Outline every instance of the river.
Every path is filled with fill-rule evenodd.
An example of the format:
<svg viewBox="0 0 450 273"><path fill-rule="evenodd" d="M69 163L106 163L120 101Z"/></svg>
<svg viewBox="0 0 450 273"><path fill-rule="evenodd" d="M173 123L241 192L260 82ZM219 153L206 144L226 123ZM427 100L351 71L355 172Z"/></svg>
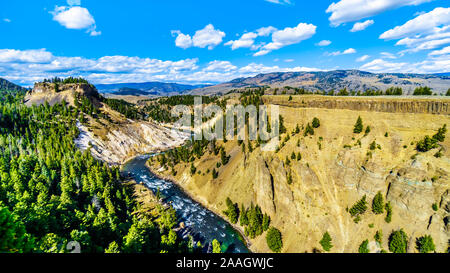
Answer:
<svg viewBox="0 0 450 273"><path fill-rule="evenodd" d="M127 173L133 177L138 183L142 183L155 193L159 190L164 202L168 204L170 203L176 211L178 216L179 222L184 222L186 227L180 232L181 236L185 238L189 235L193 236L196 245L198 240L204 245L210 245L213 239L217 239L222 244L222 251L229 253L245 253L250 252L243 242L240 234L227 222L192 199L177 185L170 181L162 179L153 174L145 165L146 161L152 156L150 155L136 157L125 164L123 168L123 172Z"/></svg>

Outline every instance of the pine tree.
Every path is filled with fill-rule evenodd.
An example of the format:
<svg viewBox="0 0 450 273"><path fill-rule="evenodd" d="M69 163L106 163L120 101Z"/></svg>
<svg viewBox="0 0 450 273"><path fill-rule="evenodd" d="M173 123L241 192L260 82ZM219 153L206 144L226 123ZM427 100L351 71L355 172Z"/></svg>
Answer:
<svg viewBox="0 0 450 273"><path fill-rule="evenodd" d="M363 241L359 247L359 248L358 252L361 253L369 253L369 250L368 245L369 241L368 240L364 240L366 241Z"/></svg>
<svg viewBox="0 0 450 273"><path fill-rule="evenodd" d="M332 244L332 240L330 234L327 232L326 231L323 235L323 236L319 243L320 243L323 249L328 252L329 251L330 251L333 246Z"/></svg>
<svg viewBox="0 0 450 273"><path fill-rule="evenodd" d="M363 123L361 117L359 116L355 125L354 128L353 132L356 134L360 134L363 130Z"/></svg>
<svg viewBox="0 0 450 273"><path fill-rule="evenodd" d="M407 242L408 238L406 234L402 229L399 230L395 231L390 235L389 240L389 250L394 253L406 253L407 251Z"/></svg>
<svg viewBox="0 0 450 273"><path fill-rule="evenodd" d="M375 196L372 202L372 211L376 214L383 214L384 212L384 200L382 195L381 192L378 192Z"/></svg>

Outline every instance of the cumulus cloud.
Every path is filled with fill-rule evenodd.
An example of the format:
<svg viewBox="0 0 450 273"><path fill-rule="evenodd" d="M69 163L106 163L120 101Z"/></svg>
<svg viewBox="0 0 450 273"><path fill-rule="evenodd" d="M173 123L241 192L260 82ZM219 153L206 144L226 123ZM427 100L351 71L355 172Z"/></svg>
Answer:
<svg viewBox="0 0 450 273"><path fill-rule="evenodd" d="M181 33L179 30L175 30L171 32L172 34L172 36L176 36L175 42L176 46L181 48L186 49L192 47L193 44L192 39L190 35Z"/></svg>
<svg viewBox="0 0 450 273"><path fill-rule="evenodd" d="M196 47L205 48L206 46L210 50L221 43L223 38L226 34L220 30L216 30L212 24L208 24L204 29L196 31L195 35L193 37L193 45Z"/></svg>
<svg viewBox="0 0 450 273"><path fill-rule="evenodd" d="M240 48L250 48L254 47L255 40L258 36L258 34L252 32L248 32L248 33L243 34L238 40L230 41L224 44L231 46L231 49L234 50Z"/></svg>
<svg viewBox="0 0 450 273"><path fill-rule="evenodd" d="M206 68L205 67L204 71L229 71L236 70L237 68L236 66L232 65L232 63L228 61L220 61L216 60L211 62L210 62Z"/></svg>
<svg viewBox="0 0 450 273"><path fill-rule="evenodd" d="M7 23L10 23L12 21L10 19L6 18L4 18L3 21Z"/></svg>
<svg viewBox="0 0 450 273"><path fill-rule="evenodd" d="M355 60L358 62L363 62L370 58L370 56L368 55L364 55L359 58Z"/></svg>
<svg viewBox="0 0 450 273"><path fill-rule="evenodd" d="M74 29L79 30L86 29L86 32L93 36L97 36L101 34L101 32L96 30L96 23L93 17L87 9L79 6L73 6L69 7L63 6L56 6L54 10L50 12L53 16L53 20L57 22L68 29Z"/></svg>
<svg viewBox="0 0 450 273"><path fill-rule="evenodd" d="M324 55L333 56L346 55L351 54L355 54L357 51L353 48L349 48L345 50L341 52L342 51L337 51L329 53L327 53Z"/></svg>
<svg viewBox="0 0 450 273"><path fill-rule="evenodd" d="M0 63L43 63L51 61L53 59L53 55L45 49L29 50L23 50L25 51L10 49L0 49Z"/></svg>
<svg viewBox="0 0 450 273"><path fill-rule="evenodd" d="M410 20L404 24L389 30L380 35L380 39L389 40L396 40L401 39L395 44L405 46L409 49L402 52L415 52L423 50L435 49L450 43L450 8L437 8L429 12L422 14Z"/></svg>
<svg viewBox="0 0 450 273"><path fill-rule="evenodd" d="M95 84L104 83L135 82L157 81L187 83L212 83L225 82L237 78L254 76L260 73L299 71L315 71L321 69L304 67L293 67L289 68L253 63L239 67L228 61L216 60L200 66L198 59L184 59L176 61L169 61L147 58L124 56L105 56L98 58L55 56L44 49L28 50L0 49L0 69L3 77L16 82L29 85L36 81L55 76L61 77L76 76L83 76Z"/></svg>
<svg viewBox="0 0 450 273"><path fill-rule="evenodd" d="M177 37L175 41L176 47L180 47L185 49L193 46L196 47L203 48L207 47L210 50L214 49L218 45L221 43L226 34L218 29L216 30L212 24L209 24L202 29L195 32L194 36L191 39L191 36L187 34L183 34L180 30L172 31L172 35L176 35Z"/></svg>
<svg viewBox="0 0 450 273"><path fill-rule="evenodd" d="M433 1L434 0L342 0L336 3L334 2L327 8L326 12L332 14L329 18L330 23L334 26L338 26L344 23L356 21L365 18L370 17L388 10L395 9L404 6L408 6L417 5Z"/></svg>
<svg viewBox="0 0 450 273"><path fill-rule="evenodd" d="M264 27L260 28L253 32L249 32L245 33L237 40L228 41L225 45L231 46L232 50L234 50L240 48L249 48L252 50L256 50L262 47L264 43L256 44L255 43L255 39L259 37L266 37L278 30L276 28L272 26L267 26L269 27ZM257 56L262 53L260 52L256 56Z"/></svg>
<svg viewBox="0 0 450 273"><path fill-rule="evenodd" d="M321 41L315 45L320 46L324 47L322 46L327 46L331 44L332 42L328 40L323 40Z"/></svg>
<svg viewBox="0 0 450 273"><path fill-rule="evenodd" d="M260 36L268 36L274 32L278 30L276 28L272 26L267 26L269 27L264 27L260 28L256 31L259 37Z"/></svg>
<svg viewBox="0 0 450 273"><path fill-rule="evenodd" d="M363 22L358 22L354 24L353 28L349 31L351 32L356 32L361 31L374 24L374 21L372 20L368 20Z"/></svg>
<svg viewBox="0 0 450 273"><path fill-rule="evenodd" d="M377 73L439 73L445 71L450 71L450 58L447 56L439 56L437 57L430 57L420 62L411 63L405 62L392 62L381 59L377 59L365 64L360 67L361 70Z"/></svg>
<svg viewBox="0 0 450 273"><path fill-rule="evenodd" d="M273 50L277 50L283 47L290 45L299 43L304 40L311 38L316 32L316 26L312 24L300 23L294 28L288 27L282 30L278 30L272 33L272 42L269 43L261 47L261 50L255 53L254 56L261 56L267 54Z"/></svg>
<svg viewBox="0 0 450 273"><path fill-rule="evenodd" d="M437 8L432 11L418 16L402 25L387 31L380 35L380 39L390 40L395 39L399 39L411 36L417 34L426 34L433 33L437 27L450 24L450 8Z"/></svg>

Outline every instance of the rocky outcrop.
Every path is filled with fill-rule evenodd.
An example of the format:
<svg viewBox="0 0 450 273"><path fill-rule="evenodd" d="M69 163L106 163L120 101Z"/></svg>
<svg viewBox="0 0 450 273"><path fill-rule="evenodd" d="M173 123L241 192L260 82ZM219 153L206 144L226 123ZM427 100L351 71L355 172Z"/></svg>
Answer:
<svg viewBox="0 0 450 273"><path fill-rule="evenodd" d="M315 108L338 109L344 109L360 111L370 111L396 113L417 113L440 114L450 115L450 99L444 99L434 98L426 99L394 98L370 98L348 97L333 97L311 96L294 96L290 102L287 96L265 96L263 99L265 103L283 106L302 108Z"/></svg>
<svg viewBox="0 0 450 273"><path fill-rule="evenodd" d="M325 230L331 235L333 242L333 252L357 252L362 241L368 239L373 251L388 250L388 239L391 232L403 228L408 235L410 252L416 252L414 239L427 234L432 236L438 252L446 251L450 237L450 183L449 138L440 144L443 148L441 157L434 156L438 149L425 153L418 153L415 149L415 143L426 135L432 135L445 123L450 124L450 116L446 115L400 112L386 113L385 106L364 106L364 99L345 107L355 107L360 110L328 109L324 107L281 107L280 111L289 133L298 125L305 125L315 117L320 119L321 126L315 130L315 135L305 137L302 133L290 136L290 140L277 152L264 152L258 148L244 153L236 141L218 142L232 158L226 166L216 167L220 159L211 152L192 162L200 173L191 176L188 163L175 166L176 176L171 175L171 170L161 171L176 181L185 181L180 185L191 194L205 201L205 206L219 213L224 210L226 197L246 207L257 203L271 218L271 224L280 230L283 236L283 252L299 252L321 250L319 242ZM385 219L386 213L378 215L371 211L372 200L378 192L393 206L392 222L387 223ZM356 223L348 210L365 195L369 207ZM269 252L264 235L252 240L251 251ZM353 127L359 115L362 119L365 127L369 125L371 130L370 134L353 134ZM383 231L383 244L378 246L373 238L377 230ZM210 172L214 167L219 173L218 179L212 179ZM292 152L302 154L301 160L291 158ZM324 98L328 100L353 100L353 98ZM379 148L370 150L370 145L375 140ZM408 106L397 111L417 111ZM437 211L433 211L433 203L438 205ZM286 177L292 175L291 184ZM321 98L309 97L320 102ZM373 99L364 98L370 104ZM285 158L293 159L289 164ZM379 99L374 99L376 105Z"/></svg>
<svg viewBox="0 0 450 273"><path fill-rule="evenodd" d="M25 97L24 102L27 106L36 105L40 105L46 102L52 105L65 101L74 107L74 99L76 93L82 96L88 96L91 100L96 106L100 106L100 102L98 101L99 93L93 85L84 83L63 84L59 84L55 87L55 83L45 83L41 82L39 83L35 83L34 87Z"/></svg>
<svg viewBox="0 0 450 273"><path fill-rule="evenodd" d="M187 134L175 130L171 130L154 124L149 122L133 122L135 123L124 124L120 127L109 130L105 140L97 136L86 127L79 123L77 125L80 131L80 136L74 141L81 150L85 150L89 148L94 157L110 164L118 165L124 163L133 157L138 155L152 153L160 151L164 151L182 145L188 138Z"/></svg>
<svg viewBox="0 0 450 273"><path fill-rule="evenodd" d="M121 114L113 110L107 105L102 103L102 99L94 86L86 83L60 84L56 85L53 83L36 83L32 91L28 93L25 99L25 103L29 106L42 104L46 102L52 105L63 102L75 107L75 98L82 96L88 98L92 104L108 118L103 118L99 116L93 117L89 114L85 114L86 122L77 124L80 133L75 143L81 150L85 150L89 148L94 157L113 165L123 164L127 160L137 155L166 150L183 144L187 139L189 135L178 130L172 130L151 122L141 120L137 121L130 120L126 118Z"/></svg>

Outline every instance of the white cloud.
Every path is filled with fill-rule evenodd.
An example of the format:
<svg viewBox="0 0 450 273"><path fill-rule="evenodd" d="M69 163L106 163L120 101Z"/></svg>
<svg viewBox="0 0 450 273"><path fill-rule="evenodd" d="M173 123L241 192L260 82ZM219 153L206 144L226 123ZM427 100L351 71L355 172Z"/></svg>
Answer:
<svg viewBox="0 0 450 273"><path fill-rule="evenodd" d="M193 41L193 45L196 47L203 48L208 47L209 50L211 50L222 42L223 37L225 37L225 33L219 30L216 30L212 24L208 24L204 29L196 31L196 32L192 39Z"/></svg>
<svg viewBox="0 0 450 273"><path fill-rule="evenodd" d="M370 58L370 56L368 55L364 55L362 56L355 61L359 62L363 62Z"/></svg>
<svg viewBox="0 0 450 273"><path fill-rule="evenodd" d="M215 61L210 62L206 68L205 67L204 71L229 71L236 70L237 68L236 66L232 65L232 63L228 61L219 61L215 60Z"/></svg>
<svg viewBox="0 0 450 273"><path fill-rule="evenodd" d="M380 54L383 58L390 59L394 59L398 58L393 54L388 52L381 52Z"/></svg>
<svg viewBox="0 0 450 273"><path fill-rule="evenodd" d="M256 31L259 37L260 36L268 36L274 32L278 30L276 28L272 26L267 26L269 27L264 27L260 28Z"/></svg>
<svg viewBox="0 0 450 273"><path fill-rule="evenodd" d="M356 21L365 18L370 17L383 12L389 10L405 6L417 5L433 1L434 0L342 0L336 3L334 2L327 8L326 12L331 14L329 20L333 26L338 26L343 23Z"/></svg>
<svg viewBox="0 0 450 273"><path fill-rule="evenodd" d="M231 46L232 50L234 50L240 48L250 48L254 46L255 39L258 37L258 34L252 32L248 32L248 33L243 34L238 40L230 41L224 44Z"/></svg>
<svg viewBox="0 0 450 273"><path fill-rule="evenodd" d="M252 63L239 68L230 62L216 60L200 66L198 59L184 59L176 61L166 61L155 59L124 56L107 56L90 59L82 57L69 57L55 56L44 49L32 50L26 50L0 49L0 69L3 77L16 82L29 85L36 81L56 76L60 77L81 76L86 78L95 84L104 83L135 82L157 81L187 83L211 83L224 82L237 78L254 76L260 73L299 71L317 71L321 69L304 67L294 67L290 68Z"/></svg>
<svg viewBox="0 0 450 273"><path fill-rule="evenodd" d="M395 39L401 39L395 44L398 46L405 46L409 48L401 52L401 54L408 52L417 52L423 50L435 49L450 44L450 8L437 8L429 12L420 15L402 25L389 30L380 35L380 39L390 40Z"/></svg>
<svg viewBox="0 0 450 273"><path fill-rule="evenodd" d="M194 36L192 37L188 34L184 34L178 30L172 30L171 32L173 36L177 36L175 42L176 46L185 49L193 46L196 47L203 48L207 47L210 51L222 42L223 37L225 37L225 33L219 30L216 30L212 24L209 24L202 29L195 32Z"/></svg>
<svg viewBox="0 0 450 273"><path fill-rule="evenodd" d="M7 23L10 23L12 21L10 19L6 18L4 18L3 21Z"/></svg>
<svg viewBox="0 0 450 273"><path fill-rule="evenodd" d="M358 22L354 24L353 28L349 31L351 32L356 32L361 31L374 24L374 21L372 20L368 20L363 22Z"/></svg>
<svg viewBox="0 0 450 273"><path fill-rule="evenodd" d="M349 48L343 51L344 52L338 51L337 51L329 53L325 53L325 55L332 56L346 55L351 54L355 54L357 51L353 48Z"/></svg>
<svg viewBox="0 0 450 273"><path fill-rule="evenodd" d="M81 0L67 0L67 4L71 6L80 6L81 4Z"/></svg>
<svg viewBox="0 0 450 273"><path fill-rule="evenodd" d="M448 25L450 22L450 8L437 8L425 14L420 15L413 19L400 26L398 26L393 29L387 31L380 35L380 39L390 40L395 39L399 39L412 36L416 34L420 34L420 35L433 33L435 30L435 28L444 25Z"/></svg>
<svg viewBox="0 0 450 273"><path fill-rule="evenodd" d="M382 59L377 59L365 64L360 67L361 70L377 73L438 73L448 71L450 71L450 58L447 56L442 56L438 57L429 57L423 61L414 63L400 62L392 62L386 61Z"/></svg>
<svg viewBox="0 0 450 273"><path fill-rule="evenodd" d="M186 49L192 47L193 44L191 36L187 34L186 35L182 33L178 30L175 30L171 32L172 34L172 36L177 36L175 40L175 42L176 46L181 48Z"/></svg>
<svg viewBox="0 0 450 273"><path fill-rule="evenodd" d="M264 0L271 3L286 5L286 4L288 5L292 4L290 0Z"/></svg>
<svg viewBox="0 0 450 273"><path fill-rule="evenodd" d="M81 7L77 6L68 7L64 6L56 6L54 11L50 12L53 16L53 20L56 21L63 26L69 29L78 29L76 30L86 29L88 33L92 36L96 36L102 33L96 30L96 23L93 16L89 12L86 8Z"/></svg>
<svg viewBox="0 0 450 273"><path fill-rule="evenodd" d="M290 45L299 43L304 40L311 38L316 32L316 26L312 24L300 23L294 28L288 27L282 30L278 30L272 33L272 42L262 46L261 50L254 54L254 56L261 56L267 54L272 51L277 50L283 47Z"/></svg>
<svg viewBox="0 0 450 273"><path fill-rule="evenodd" d="M429 53L430 56L434 56L441 55L450 54L450 46L448 46L440 50L436 50L431 52L432 53ZM449 57L450 59L450 56Z"/></svg>
<svg viewBox="0 0 450 273"><path fill-rule="evenodd" d="M331 44L332 42L328 40L323 40L321 41L315 45L322 46L327 46Z"/></svg>
<svg viewBox="0 0 450 273"><path fill-rule="evenodd" d="M292 59L285 59L284 62L291 63L289 62L293 62L296 60Z"/></svg>
<svg viewBox="0 0 450 273"><path fill-rule="evenodd" d="M21 63L43 63L51 61L53 59L53 55L49 52L44 49L32 50L23 50L25 51L10 49L0 49L0 63L8 63L12 62Z"/></svg>

